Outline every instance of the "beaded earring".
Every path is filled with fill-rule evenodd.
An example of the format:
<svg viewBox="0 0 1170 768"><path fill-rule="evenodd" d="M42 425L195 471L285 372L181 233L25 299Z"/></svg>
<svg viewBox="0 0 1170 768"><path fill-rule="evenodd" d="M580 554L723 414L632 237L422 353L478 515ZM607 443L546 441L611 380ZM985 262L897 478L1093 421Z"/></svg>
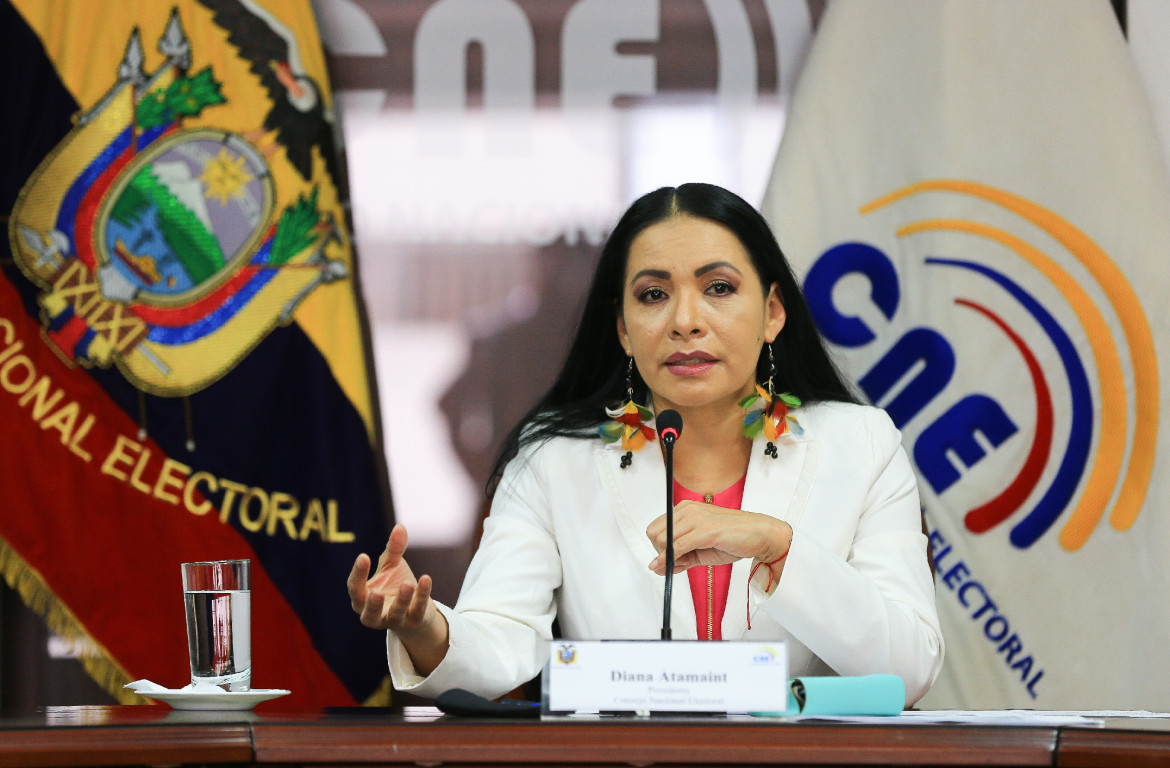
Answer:
<svg viewBox="0 0 1170 768"><path fill-rule="evenodd" d="M625 452L621 458L620 469L626 469L632 462L632 453L638 451L657 436L652 424L654 415L650 409L634 402L632 381L633 377L634 361L632 355L628 360L626 380L627 399L623 406L616 409L606 409L606 413L612 420L601 425L598 429L599 435L607 444L616 444L620 439L620 446Z"/></svg>
<svg viewBox="0 0 1170 768"><path fill-rule="evenodd" d="M778 458L778 450L774 441L790 430L797 435L804 434L797 420L789 411L802 405L800 399L788 393L775 394L773 382L776 372L771 343L766 343L769 366L769 376L766 382L766 389L757 383L755 388L756 392L744 398L739 404L746 411L741 432L752 441L763 431L767 441L764 454L774 459Z"/></svg>

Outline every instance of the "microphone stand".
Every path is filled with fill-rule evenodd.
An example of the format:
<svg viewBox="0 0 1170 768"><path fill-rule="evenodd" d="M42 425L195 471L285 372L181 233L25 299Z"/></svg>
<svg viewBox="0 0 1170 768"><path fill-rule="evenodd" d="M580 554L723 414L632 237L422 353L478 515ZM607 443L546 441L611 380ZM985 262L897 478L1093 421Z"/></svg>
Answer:
<svg viewBox="0 0 1170 768"><path fill-rule="evenodd" d="M672 640L670 622L671 618L672 586L673 572L675 560L673 541L673 452L675 437L671 430L665 430L662 438L665 454L666 484L666 535L665 562L666 566L664 592L664 612L661 640Z"/></svg>

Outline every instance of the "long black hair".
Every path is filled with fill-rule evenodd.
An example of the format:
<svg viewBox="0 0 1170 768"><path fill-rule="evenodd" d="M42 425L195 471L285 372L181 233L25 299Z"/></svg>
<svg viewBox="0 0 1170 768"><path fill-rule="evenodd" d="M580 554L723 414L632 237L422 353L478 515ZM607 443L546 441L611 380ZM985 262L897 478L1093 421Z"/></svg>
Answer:
<svg viewBox="0 0 1170 768"><path fill-rule="evenodd" d="M597 438L597 427L605 421L604 409L625 399L628 359L618 339L616 317L621 310L628 253L634 238L651 225L675 216L690 216L716 222L731 231L745 248L766 292L776 282L786 315L786 323L772 345L777 368L774 384L776 392L789 392L806 402L823 401L860 402L833 362L814 323L802 291L767 222L750 204L730 191L711 184L693 183L660 188L637 199L619 220L603 248L566 361L550 389L509 433L486 488L490 497L505 466L523 446L558 436ZM756 376L761 382L769 376L767 356L762 348ZM634 376L635 401L644 403L649 400L645 385Z"/></svg>

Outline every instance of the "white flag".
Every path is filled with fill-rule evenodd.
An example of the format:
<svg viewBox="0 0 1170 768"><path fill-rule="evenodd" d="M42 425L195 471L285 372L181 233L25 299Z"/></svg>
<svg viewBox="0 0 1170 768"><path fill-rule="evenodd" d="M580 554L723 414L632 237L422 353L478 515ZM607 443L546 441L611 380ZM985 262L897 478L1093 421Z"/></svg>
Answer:
<svg viewBox="0 0 1170 768"><path fill-rule="evenodd" d="M1170 349L1170 187L1152 121L1121 30L1107 0L890 0L833 0L822 20L796 93L763 208L803 281L817 321L850 376L898 423L917 470L935 559L938 599L948 651L942 676L923 704L935 708L1170 709L1170 514L1170 445L1161 433Z"/></svg>

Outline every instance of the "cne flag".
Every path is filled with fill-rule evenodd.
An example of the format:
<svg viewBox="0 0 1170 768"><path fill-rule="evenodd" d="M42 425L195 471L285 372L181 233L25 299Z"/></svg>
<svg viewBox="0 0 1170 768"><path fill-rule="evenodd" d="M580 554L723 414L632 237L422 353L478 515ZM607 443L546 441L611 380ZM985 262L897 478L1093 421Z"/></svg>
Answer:
<svg viewBox="0 0 1170 768"><path fill-rule="evenodd" d="M1170 643L1170 518L1160 509L1170 490L1170 453L1165 426L1170 347L1170 274L1163 265L1170 246L1170 188L1149 112L1117 18L1106 0L1019 2L1015 0L836 0L829 5L802 72L766 196L764 212L800 272L819 327L865 395L890 413L916 466L936 569L937 598L949 652L941 678L922 705L935 708L1170 709L1170 670L1160 660Z"/></svg>
<svg viewBox="0 0 1170 768"><path fill-rule="evenodd" d="M179 564L186 561L243 558L252 560L252 686L291 690L283 705L313 707L386 701L383 638L360 627L344 596L344 581L358 551L379 551L386 539L391 512L366 340L323 55L309 1L131 0L114 5L83 0L0 0L4 96L2 197L10 248L0 265L0 572L54 630L93 649L82 661L91 675L120 702L144 701L121 686L141 677L174 689L190 682Z"/></svg>

